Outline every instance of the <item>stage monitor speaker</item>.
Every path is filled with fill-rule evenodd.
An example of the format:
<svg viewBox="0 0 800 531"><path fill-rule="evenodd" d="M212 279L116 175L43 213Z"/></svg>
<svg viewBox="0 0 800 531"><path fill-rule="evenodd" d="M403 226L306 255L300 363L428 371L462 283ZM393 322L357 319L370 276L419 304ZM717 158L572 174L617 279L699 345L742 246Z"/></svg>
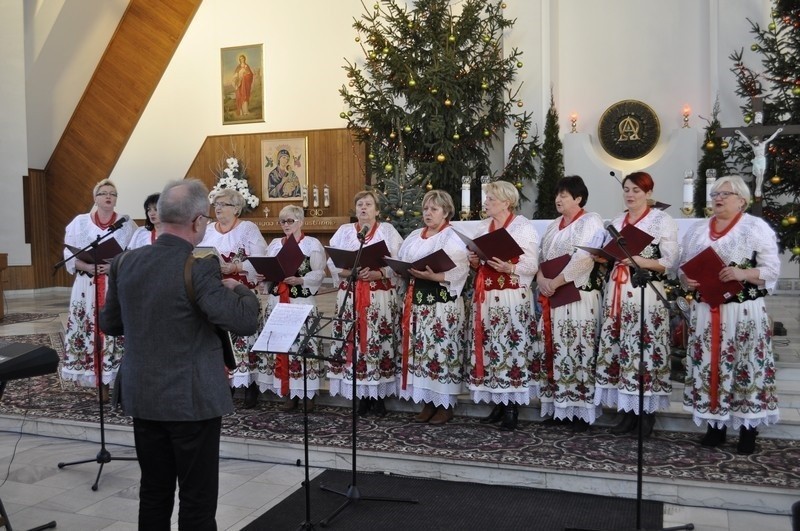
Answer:
<svg viewBox="0 0 800 531"><path fill-rule="evenodd" d="M0 341L0 381L4 381L27 378L56 372L59 361L59 356L55 350L44 346L21 343L11 343Z"/></svg>

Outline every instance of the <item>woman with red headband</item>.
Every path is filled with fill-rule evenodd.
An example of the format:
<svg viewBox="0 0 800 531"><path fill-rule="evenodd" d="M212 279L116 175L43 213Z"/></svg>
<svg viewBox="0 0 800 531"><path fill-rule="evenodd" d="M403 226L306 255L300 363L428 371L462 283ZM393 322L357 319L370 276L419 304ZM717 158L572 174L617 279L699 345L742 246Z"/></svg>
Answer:
<svg viewBox="0 0 800 531"><path fill-rule="evenodd" d="M703 300L703 285L681 273L681 279L688 288L698 289L692 307L687 348L687 371L684 390L684 409L691 412L697 425L707 421L708 429L701 442L702 446L715 447L725 442L727 428L738 429L740 434L737 450L741 455L754 453L758 426L778 423L779 417L771 328L764 297L775 288L780 272L780 261L775 233L763 219L744 213L750 201L750 189L739 176L728 176L716 181L710 191L714 215L693 225L682 240L681 265L709 247L713 249L725 265L718 274L720 282L739 281L743 288L715 308Z"/></svg>
<svg viewBox="0 0 800 531"><path fill-rule="evenodd" d="M670 341L669 332L670 324L669 311L649 286L635 287L632 282L634 269L629 258L614 263L605 289L597 363L595 404L615 408L622 413L622 420L609 431L615 434L623 434L634 430L641 420L644 436L650 436L654 425L656 411L669 409L671 390L669 352ZM676 222L667 214L650 206L654 185L652 177L646 172L634 172L622 181L623 199L627 210L613 220L613 225L619 232L631 224L654 238L633 260L637 266L645 271L653 286L663 294L663 281L667 274L674 274L679 256ZM640 289L645 289L644 336L644 379L645 383L643 413L639 411L639 385L641 294Z"/></svg>

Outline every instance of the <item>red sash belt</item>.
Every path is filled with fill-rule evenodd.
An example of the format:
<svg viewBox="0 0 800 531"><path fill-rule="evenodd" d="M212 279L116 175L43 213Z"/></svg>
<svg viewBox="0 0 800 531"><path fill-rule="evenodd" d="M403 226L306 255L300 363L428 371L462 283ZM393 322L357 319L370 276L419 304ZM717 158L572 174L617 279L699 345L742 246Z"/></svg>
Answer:
<svg viewBox="0 0 800 531"><path fill-rule="evenodd" d="M548 382L554 382L554 351L550 299L543 295L539 295L539 301L542 306L543 328L545 347L545 366L547 373Z"/></svg>
<svg viewBox="0 0 800 531"><path fill-rule="evenodd" d="M621 316L621 299L622 287L630 278L628 266L617 263L613 269L612 278L614 282L613 294L610 311L610 316L615 319L614 323L615 329L619 333Z"/></svg>
<svg viewBox="0 0 800 531"><path fill-rule="evenodd" d="M720 306L711 307L711 351L709 391L710 397L710 412L713 412L719 408L719 367L721 352L721 329Z"/></svg>
<svg viewBox="0 0 800 531"><path fill-rule="evenodd" d="M412 310L415 279L411 277L404 300L404 304L402 322L403 339L402 348L402 389L406 391L407 385L409 352L410 348L411 334L410 325Z"/></svg>
<svg viewBox="0 0 800 531"><path fill-rule="evenodd" d="M289 392L289 358L288 353L283 353L275 355L275 377L281 381L281 396L286 396ZM280 303L289 303L289 286L284 282L280 282L277 287L278 295Z"/></svg>
<svg viewBox="0 0 800 531"><path fill-rule="evenodd" d="M99 328L99 323L95 321L94 326L98 328L96 338L98 339L98 343L95 347L94 371L95 373L97 387L102 384L104 338L106 337ZM100 309L104 306L106 294L107 279L107 275L99 274L94 277L95 288L98 294L97 302L99 306L95 310L95 316L99 316Z"/></svg>
<svg viewBox="0 0 800 531"><path fill-rule="evenodd" d="M371 291L386 291L392 288L391 282L387 279L383 279L378 281L370 281L358 280L356 284L356 306L354 315L359 316L358 323L359 323L358 330L359 350L365 354L367 350L367 309L371 303ZM352 341L348 341L346 359L347 363L351 363L353 359L353 354ZM347 288L347 282L341 282L338 289L343 290ZM354 332L352 328L348 339L351 340Z"/></svg>

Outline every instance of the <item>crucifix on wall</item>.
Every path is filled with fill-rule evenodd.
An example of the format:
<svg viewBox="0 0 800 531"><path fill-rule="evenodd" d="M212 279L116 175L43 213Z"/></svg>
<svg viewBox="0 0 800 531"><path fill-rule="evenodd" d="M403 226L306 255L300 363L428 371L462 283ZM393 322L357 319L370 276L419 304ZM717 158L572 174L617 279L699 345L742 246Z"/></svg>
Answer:
<svg viewBox="0 0 800 531"><path fill-rule="evenodd" d="M735 134L739 135L742 139L753 150L753 156L751 160L752 170L755 179L754 190L754 202L751 210L754 215L762 216L762 192L763 180L767 165L766 152L768 144L779 135L793 135L800 134L800 125L763 126L763 99L759 96L752 97L753 125L743 128L745 132L738 128L720 128L716 134L721 137L731 137Z"/></svg>

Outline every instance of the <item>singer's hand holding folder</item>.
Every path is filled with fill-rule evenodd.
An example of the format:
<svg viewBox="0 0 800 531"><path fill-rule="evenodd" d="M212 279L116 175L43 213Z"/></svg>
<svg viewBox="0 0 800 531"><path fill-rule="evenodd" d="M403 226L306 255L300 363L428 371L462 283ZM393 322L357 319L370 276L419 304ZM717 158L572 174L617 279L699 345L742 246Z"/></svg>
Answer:
<svg viewBox="0 0 800 531"><path fill-rule="evenodd" d="M79 252L80 248L74 247L70 245L65 245L72 254L78 253L76 257L86 263L95 264L93 263L101 264L110 262L114 257L123 251L116 239L112 237L105 240L98 245L95 249L91 249Z"/></svg>
<svg viewBox="0 0 800 531"><path fill-rule="evenodd" d="M390 254L385 242L382 239L380 242L363 247L359 263L359 267L377 270L387 265L382 258ZM356 258L358 251L354 251L339 249L327 246L325 248L329 256L337 268L350 270L354 268Z"/></svg>
<svg viewBox="0 0 800 531"><path fill-rule="evenodd" d="M569 282L557 288L553 294L549 298L551 308L555 308L581 300L580 292L573 282ZM545 278L553 279L560 275L571 259L571 255L565 254L556 258L539 263L539 270Z"/></svg>
<svg viewBox="0 0 800 531"><path fill-rule="evenodd" d="M501 228L494 231L489 232L473 240L457 231L454 231L464 243L468 249L477 255L479 259L485 262L493 258L496 258L501 261L507 261L522 255L523 251L505 228Z"/></svg>
<svg viewBox="0 0 800 531"><path fill-rule="evenodd" d="M638 228L634 225L630 224L624 227L618 234L624 239L626 244L626 248L631 256L637 256L653 241L654 237ZM621 261L627 258L626 254L620 247L616 240L612 240L602 248L597 248L585 246L575 246L578 248L588 252L591 254L601 256L611 261Z"/></svg>
<svg viewBox="0 0 800 531"><path fill-rule="evenodd" d="M276 256L268 257L248 257L247 259L253 266L256 272L264 276L267 281L274 282L282 282L286 277L294 276L305 258L298 244L293 235L289 235L282 247Z"/></svg>
<svg viewBox="0 0 800 531"><path fill-rule="evenodd" d="M684 264L680 268L688 278L696 281L700 284L699 289L703 301L714 307L721 305L744 288L743 284L738 281L721 281L719 277L720 271L726 266L711 246L707 248Z"/></svg>
<svg viewBox="0 0 800 531"><path fill-rule="evenodd" d="M435 273L441 273L455 268L455 264L445 252L444 250L440 249L435 252L424 257L412 263L399 260L386 256L382 258L386 263L395 273L404 278L410 278L411 275L409 269L424 271L428 266Z"/></svg>

